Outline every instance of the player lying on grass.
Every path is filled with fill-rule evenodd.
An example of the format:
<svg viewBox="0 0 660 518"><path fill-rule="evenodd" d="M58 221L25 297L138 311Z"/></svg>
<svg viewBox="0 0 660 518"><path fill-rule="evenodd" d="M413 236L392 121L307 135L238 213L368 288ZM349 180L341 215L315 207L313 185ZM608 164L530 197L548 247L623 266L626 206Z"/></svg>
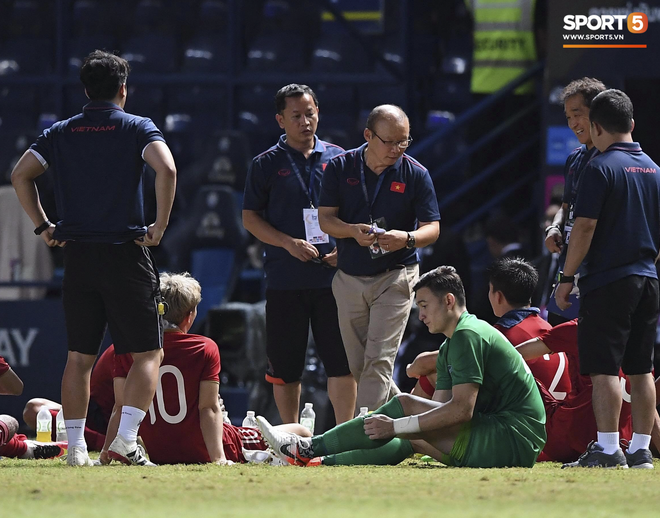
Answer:
<svg viewBox="0 0 660 518"><path fill-rule="evenodd" d="M407 394L400 394L365 418L357 418L338 426L322 435L306 439L276 430L262 417L258 418L259 427L270 446L283 459L297 465L318 464L397 464L414 452L426 454L448 465L475 467L502 467L509 466L532 467L545 443L545 411L533 377L522 358L502 335L487 323L466 312L464 288L460 278L453 267L442 266L424 275L414 287L420 318L434 334L443 333L447 338L441 346L436 365L437 379L432 401Z"/></svg>
<svg viewBox="0 0 660 518"><path fill-rule="evenodd" d="M84 436L89 451L101 451L105 440L105 435L114 404L113 380L114 356L114 346L111 345L101 354L93 368L90 381L90 396L85 424ZM31 429L36 430L36 417L39 410L44 405L50 410L52 418L52 440L56 438L56 415L62 407L60 403L44 398L32 398L26 405L23 412L23 420Z"/></svg>
<svg viewBox="0 0 660 518"><path fill-rule="evenodd" d="M19 422L13 417L2 413L0 417L0 457L31 459L42 459L60 456L63 452L61 445L50 443L39 443L27 439L26 435L18 434ZM0 355L0 395L20 395L23 390L23 382Z"/></svg>
<svg viewBox="0 0 660 518"><path fill-rule="evenodd" d="M168 307L165 317L166 327L164 338L164 358L159 370L158 387L153 401L139 431L152 463L162 464L246 462L243 450L267 450L258 430L223 424L222 409L218 394L220 365L218 346L209 338L188 333L197 315L197 306L201 300L201 285L188 274L179 274L161 274L160 283L162 296ZM111 417L104 447L100 457L102 463L109 464L108 447L116 436L123 441L122 435L117 435L118 414L122 405L124 384L131 365L131 355L116 355L114 375L115 408ZM285 430L310 435L306 428L293 424L283 425Z"/></svg>

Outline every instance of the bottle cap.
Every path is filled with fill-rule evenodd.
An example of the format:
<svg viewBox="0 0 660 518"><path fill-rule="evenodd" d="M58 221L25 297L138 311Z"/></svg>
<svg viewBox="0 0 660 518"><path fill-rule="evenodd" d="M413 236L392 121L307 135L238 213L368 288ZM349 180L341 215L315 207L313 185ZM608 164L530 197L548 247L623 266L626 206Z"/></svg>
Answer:
<svg viewBox="0 0 660 518"><path fill-rule="evenodd" d="M313 407L313 403L305 403L305 408L311 408Z"/></svg>
<svg viewBox="0 0 660 518"><path fill-rule="evenodd" d="M255 411L247 411L247 416L250 417L254 417L255 415Z"/></svg>

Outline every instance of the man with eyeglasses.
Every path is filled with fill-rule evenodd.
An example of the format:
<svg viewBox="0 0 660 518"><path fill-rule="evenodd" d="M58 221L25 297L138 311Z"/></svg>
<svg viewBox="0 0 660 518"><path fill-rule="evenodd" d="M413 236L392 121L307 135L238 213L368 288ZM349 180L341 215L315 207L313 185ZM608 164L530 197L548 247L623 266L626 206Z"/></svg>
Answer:
<svg viewBox="0 0 660 518"><path fill-rule="evenodd" d="M320 228L337 239L338 271L333 280L332 287L338 308L340 328L351 371L358 384L357 406L374 410L400 392L392 380L394 362L409 315L413 298L412 287L418 279L419 269L416 249L433 243L438 239L440 216L435 192L428 170L403 152L411 143L408 117L402 109L393 105L381 105L373 109L368 118L364 134L366 144L333 158L324 170L319 211Z"/></svg>

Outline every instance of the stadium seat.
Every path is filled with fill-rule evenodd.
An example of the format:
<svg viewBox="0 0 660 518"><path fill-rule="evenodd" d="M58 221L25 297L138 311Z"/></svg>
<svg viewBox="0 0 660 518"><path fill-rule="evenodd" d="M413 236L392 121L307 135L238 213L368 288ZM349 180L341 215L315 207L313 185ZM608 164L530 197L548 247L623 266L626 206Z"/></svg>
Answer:
<svg viewBox="0 0 660 518"><path fill-rule="evenodd" d="M68 49L66 61L66 65L70 74L75 76L79 76L80 68L85 58L90 53L95 50L104 50L112 52L116 49L115 39L110 35L98 33L97 34L83 35L72 38L68 43Z"/></svg>
<svg viewBox="0 0 660 518"><path fill-rule="evenodd" d="M237 92L237 106L239 111L256 112L264 114L270 112L274 121L275 113L275 106L274 99L278 86L270 84L262 85L260 84L244 85Z"/></svg>
<svg viewBox="0 0 660 518"><path fill-rule="evenodd" d="M246 232L241 223L239 209L236 205L232 189L225 186L207 185L199 188L185 219L179 219L175 227L170 229L164 238L162 244L169 254L171 268L178 271L188 270L201 283L203 300L198 309L198 320L202 322L209 308L220 304L228 299L241 268L246 240Z"/></svg>
<svg viewBox="0 0 660 518"><path fill-rule="evenodd" d="M209 35L202 34L196 36L185 46L183 58L182 72L187 73L216 73L227 72L229 68L229 53L228 36L225 34Z"/></svg>
<svg viewBox="0 0 660 518"><path fill-rule="evenodd" d="M151 85L134 85L128 81L128 93L125 107L127 112L137 115L151 118L159 128L163 127L165 116L164 100L165 96L163 88Z"/></svg>
<svg viewBox="0 0 660 518"><path fill-rule="evenodd" d="M130 62L133 73L171 73L178 69L177 48L176 41L173 36L168 36L156 34L147 34L140 36L135 36L129 39L123 47L121 56Z"/></svg>
<svg viewBox="0 0 660 518"><path fill-rule="evenodd" d="M159 0L141 0L136 4L133 20L133 34L152 34L157 32L166 31L165 27L167 18L163 3Z"/></svg>
<svg viewBox="0 0 660 518"><path fill-rule="evenodd" d="M275 34L263 34L258 36L247 52L247 69L256 72L269 71L292 72L297 72L302 71L305 67L305 62L304 49L306 48L303 38L294 33L279 33Z"/></svg>
<svg viewBox="0 0 660 518"><path fill-rule="evenodd" d="M53 35L54 19L52 10L54 2L47 0L15 0L11 9L7 25L8 33L14 37L19 36L34 38L47 38Z"/></svg>
<svg viewBox="0 0 660 518"><path fill-rule="evenodd" d="M90 102L86 96L82 85L77 85L73 86L66 86L64 90L64 113L60 115L64 118L68 118L80 113L85 105Z"/></svg>
<svg viewBox="0 0 660 518"><path fill-rule="evenodd" d="M54 46L51 40L47 38L39 38L23 36L18 36L7 40L0 48L0 76L4 75L25 74L38 74L42 75L51 73L53 69L53 56Z"/></svg>
<svg viewBox="0 0 660 518"><path fill-rule="evenodd" d="M73 4L71 14L71 20L73 28L73 33L78 36L97 36L99 35L112 36L112 23L114 18L108 2L97 0L76 0Z"/></svg>
<svg viewBox="0 0 660 518"><path fill-rule="evenodd" d="M200 3L196 28L199 34L217 34L225 32L227 27L228 11L227 2L223 0L205 0Z"/></svg>
<svg viewBox="0 0 660 518"><path fill-rule="evenodd" d="M361 44L349 35L323 34L313 49L311 61L311 69L313 72L358 73L368 73L373 71L373 67L364 49Z"/></svg>
<svg viewBox="0 0 660 518"><path fill-rule="evenodd" d="M379 105L386 104L405 105L406 101L406 90L405 85L394 84L388 85L379 85L367 84L359 86L359 105L361 109L370 110Z"/></svg>
<svg viewBox="0 0 660 518"><path fill-rule="evenodd" d="M35 87L26 85L14 85L8 86L0 87L0 132L4 134L10 133L11 134L17 133L34 132L36 128L38 99L37 96L37 90Z"/></svg>

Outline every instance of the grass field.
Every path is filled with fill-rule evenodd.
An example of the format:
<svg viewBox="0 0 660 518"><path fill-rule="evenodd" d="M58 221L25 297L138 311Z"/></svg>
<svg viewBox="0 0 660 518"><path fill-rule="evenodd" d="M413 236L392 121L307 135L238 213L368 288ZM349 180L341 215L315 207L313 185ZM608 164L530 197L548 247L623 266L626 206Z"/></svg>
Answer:
<svg viewBox="0 0 660 518"><path fill-rule="evenodd" d="M558 464L539 464L533 469L459 469L409 460L396 467L328 467L304 468L255 465L213 466L162 466L155 468L117 466L69 469L62 461L24 461L4 459L0 463L0 517L7 518L48 516L53 517L116 517L120 516L157 517L255 516L268 517L367 516L371 518L432 516L489 517L586 517L657 516L660 508L660 464L653 470L561 470Z"/></svg>

